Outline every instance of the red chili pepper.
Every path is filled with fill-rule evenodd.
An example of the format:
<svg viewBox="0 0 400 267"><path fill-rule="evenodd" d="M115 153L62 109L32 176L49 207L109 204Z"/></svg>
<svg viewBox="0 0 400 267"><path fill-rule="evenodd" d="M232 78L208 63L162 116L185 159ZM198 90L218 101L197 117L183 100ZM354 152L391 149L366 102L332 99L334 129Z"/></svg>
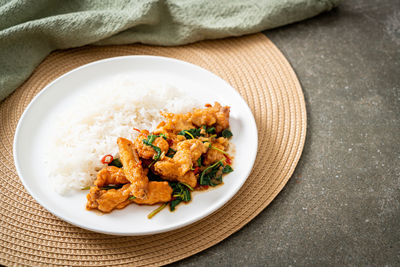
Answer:
<svg viewBox="0 0 400 267"><path fill-rule="evenodd" d="M200 168L199 167L195 167L194 172L194 174L198 174L200 172Z"/></svg>
<svg viewBox="0 0 400 267"><path fill-rule="evenodd" d="M138 131L140 134L141 132L139 129L135 128L133 128L133 130Z"/></svg>
<svg viewBox="0 0 400 267"><path fill-rule="evenodd" d="M224 154L224 155L226 159L226 163L229 165L233 164L232 163L232 160L231 159L228 155Z"/></svg>
<svg viewBox="0 0 400 267"><path fill-rule="evenodd" d="M101 160L102 163L104 164L108 164L112 162L113 160L113 156L109 154L108 154L104 156L103 157Z"/></svg>

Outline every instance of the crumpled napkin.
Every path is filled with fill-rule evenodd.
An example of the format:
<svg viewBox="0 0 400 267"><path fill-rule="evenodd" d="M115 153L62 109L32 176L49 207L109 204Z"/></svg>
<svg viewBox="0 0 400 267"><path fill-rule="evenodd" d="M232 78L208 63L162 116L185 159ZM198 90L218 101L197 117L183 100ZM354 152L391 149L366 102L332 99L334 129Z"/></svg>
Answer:
<svg viewBox="0 0 400 267"><path fill-rule="evenodd" d="M0 102L27 79L34 69L51 51L93 44L98 45L142 43L146 44L170 46L190 43L206 39L212 39L249 34L295 22L314 16L322 12L330 10L338 4L339 0L180 0L34 0L0 0Z"/></svg>

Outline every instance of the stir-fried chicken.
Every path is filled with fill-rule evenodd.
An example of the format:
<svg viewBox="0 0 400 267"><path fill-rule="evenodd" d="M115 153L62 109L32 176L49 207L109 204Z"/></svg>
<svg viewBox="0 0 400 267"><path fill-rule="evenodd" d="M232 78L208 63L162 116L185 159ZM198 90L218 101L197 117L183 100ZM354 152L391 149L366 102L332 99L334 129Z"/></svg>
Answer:
<svg viewBox="0 0 400 267"><path fill-rule="evenodd" d="M134 199L133 202L140 204L152 205L158 203L167 202L171 200L172 189L166 181L162 182L158 182L152 181L150 182L149 183L148 190L147 199L143 200L144 199Z"/></svg>
<svg viewBox="0 0 400 267"><path fill-rule="evenodd" d="M216 131L218 133L225 129L229 127L229 119L230 107L226 106L222 107L218 102L215 102L214 106L208 105L203 109L194 109L192 115L191 120L194 125L198 127L205 125L210 126L215 125Z"/></svg>
<svg viewBox="0 0 400 267"><path fill-rule="evenodd" d="M207 151L207 146L198 139L190 139L178 143L177 147L177 151L172 158L165 157L163 160L159 161L154 164L154 171L162 177L167 179L176 180L180 177L184 175L193 168L193 163L197 161L200 156Z"/></svg>
<svg viewBox="0 0 400 267"><path fill-rule="evenodd" d="M91 187L89 194L87 196L87 202L86 209L97 209L103 212L107 213L111 211L116 208L122 208L127 205L121 204L127 201L130 195L130 185L126 183L122 188L118 189L102 190L97 186ZM125 203L128 204L130 203Z"/></svg>
<svg viewBox="0 0 400 267"><path fill-rule="evenodd" d="M191 121L192 114L190 112L185 114L176 114L164 112L161 112L161 113L167 121L162 121L157 127L157 129L153 132L156 134L160 134L162 133L171 138L179 132L183 130L191 129L194 128L194 127Z"/></svg>
<svg viewBox="0 0 400 267"><path fill-rule="evenodd" d="M126 177L123 170L114 166L107 166L99 171L97 174L97 178L94 182L95 186L101 187L105 185L114 184L125 184L130 182L128 181Z"/></svg>
<svg viewBox="0 0 400 267"><path fill-rule="evenodd" d="M189 171L182 176L177 177L176 180L180 182L185 183L192 187L192 188L196 187L197 183L197 178L194 173L194 171Z"/></svg>
<svg viewBox="0 0 400 267"><path fill-rule="evenodd" d="M218 149L209 149L205 155L204 156L203 164L206 165L210 165L217 161L221 160L225 158L223 153L218 150L226 151L229 145L229 141L225 138L221 137L219 137L212 142L212 147L216 148Z"/></svg>
<svg viewBox="0 0 400 267"><path fill-rule="evenodd" d="M229 121L230 107L226 106L221 106L219 102L215 102L213 107L207 103L206 108L200 109L193 109L193 111L185 114L177 114L162 112L162 114L167 120L160 123L154 133L157 134L163 133L167 135L174 135L183 130L191 129L197 127L204 125L210 126L215 125L216 131L218 133L225 129L229 127Z"/></svg>
<svg viewBox="0 0 400 267"><path fill-rule="evenodd" d="M132 192L135 197L139 199L146 199L147 190L148 186L148 178L145 173L141 165L140 160L133 146L132 142L124 138L119 137L117 141L119 148L120 158L123 165L123 170L125 174L127 179L131 182L131 186Z"/></svg>
<svg viewBox="0 0 400 267"><path fill-rule="evenodd" d="M207 151L208 146L199 140L197 139L189 139L178 143L177 148L177 152L173 158L174 160L176 157L179 162L179 156L183 156L185 154L189 154L192 161L193 162L197 161L200 156Z"/></svg>
<svg viewBox="0 0 400 267"><path fill-rule="evenodd" d="M152 205L158 203L171 201L172 189L167 182L149 182L148 187L147 199L137 199L129 200L130 194L130 185L128 184L123 185L120 189L101 190L102 186L111 184L115 185L129 183L122 169L113 166L109 166L104 168L98 173L96 181L94 182L96 186L92 187L87 197L87 209L98 209L103 212L109 212L116 208L117 209L123 208L133 201L138 204Z"/></svg>
<svg viewBox="0 0 400 267"><path fill-rule="evenodd" d="M146 130L142 130L141 132L136 138L133 142L138 154L140 158L149 159L153 158L156 154L156 151L150 146L147 145L142 141L147 139L149 134L151 134ZM166 154L169 148L168 142L162 137L158 137L153 141L153 145L159 147L164 154Z"/></svg>
<svg viewBox="0 0 400 267"><path fill-rule="evenodd" d="M97 209L103 212L110 212L114 209L121 209L131 203L150 205L169 202L172 211L180 201L190 202L190 191L198 185L214 186L222 183L222 169L231 163L231 159L226 155L229 145L229 140L221 136L228 136L222 131L229 128L229 118L230 108L215 102L214 107L208 104L202 109L195 109L191 112L183 114L177 114L161 112L165 120L158 125L155 131L151 133L147 130L140 130L140 134L132 141L121 137L117 139L120 159L123 167L108 166L99 171L87 197L86 209ZM157 181L149 181L149 177Z"/></svg>

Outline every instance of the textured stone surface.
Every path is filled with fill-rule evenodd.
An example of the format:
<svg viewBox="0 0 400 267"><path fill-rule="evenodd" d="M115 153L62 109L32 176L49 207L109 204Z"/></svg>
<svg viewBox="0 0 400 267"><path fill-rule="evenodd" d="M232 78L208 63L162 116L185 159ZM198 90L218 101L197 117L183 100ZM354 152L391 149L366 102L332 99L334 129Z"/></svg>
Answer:
<svg viewBox="0 0 400 267"><path fill-rule="evenodd" d="M307 265L400 266L400 1L344 0L339 8L314 18L265 33L281 50L289 60L297 74L302 85L306 100L308 115L307 139L302 157L296 170L287 185L270 206L242 229L220 243L196 255L173 264L179 266L249 265L254 266L303 266Z"/></svg>

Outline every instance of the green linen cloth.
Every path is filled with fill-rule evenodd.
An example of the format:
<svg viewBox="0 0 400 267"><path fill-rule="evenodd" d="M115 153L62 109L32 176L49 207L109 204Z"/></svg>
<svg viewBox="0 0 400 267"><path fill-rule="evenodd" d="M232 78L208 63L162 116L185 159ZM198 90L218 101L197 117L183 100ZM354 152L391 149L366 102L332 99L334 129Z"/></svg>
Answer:
<svg viewBox="0 0 400 267"><path fill-rule="evenodd" d="M330 10L338 4L339 0L219 0L88 0L0 0L0 102L27 79L37 65L53 50L70 48L92 44L99 45L139 43L170 46L186 44L206 39L212 39L249 34L295 22L314 16L324 11Z"/></svg>

